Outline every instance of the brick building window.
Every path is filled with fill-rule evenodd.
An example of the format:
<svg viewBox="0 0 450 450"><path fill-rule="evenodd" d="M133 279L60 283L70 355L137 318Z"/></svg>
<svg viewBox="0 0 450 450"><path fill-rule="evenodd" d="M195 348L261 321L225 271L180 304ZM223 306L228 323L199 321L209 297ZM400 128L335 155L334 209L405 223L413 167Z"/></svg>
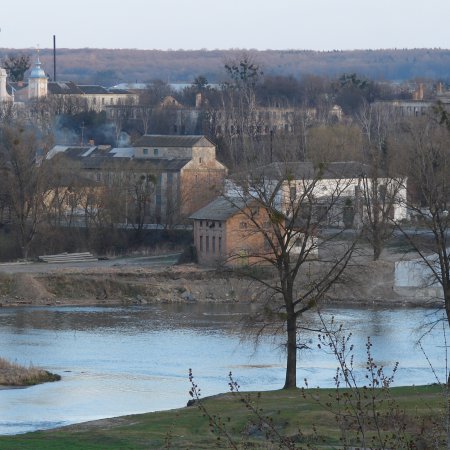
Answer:
<svg viewBox="0 0 450 450"><path fill-rule="evenodd" d="M154 149L153 154L154 152L154 156L158 156L159 154L159 149Z"/></svg>
<svg viewBox="0 0 450 450"><path fill-rule="evenodd" d="M199 239L200 248L200 252L203 252L203 236L200 236Z"/></svg>
<svg viewBox="0 0 450 450"><path fill-rule="evenodd" d="M290 201L295 201L296 197L297 197L297 193L296 188L297 187L293 186L291 187L290 188Z"/></svg>
<svg viewBox="0 0 450 450"><path fill-rule="evenodd" d="M216 250L216 239L214 235L212 238L212 253L215 254Z"/></svg>
<svg viewBox="0 0 450 450"><path fill-rule="evenodd" d="M143 155L148 155L148 149L144 148L143 151Z"/></svg>

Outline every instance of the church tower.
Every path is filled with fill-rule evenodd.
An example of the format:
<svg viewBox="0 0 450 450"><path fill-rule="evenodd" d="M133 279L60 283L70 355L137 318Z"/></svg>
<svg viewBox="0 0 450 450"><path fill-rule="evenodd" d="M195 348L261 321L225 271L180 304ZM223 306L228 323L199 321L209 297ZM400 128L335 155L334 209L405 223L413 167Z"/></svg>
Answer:
<svg viewBox="0 0 450 450"><path fill-rule="evenodd" d="M6 87L6 84L7 74L6 70L0 67L0 102L7 101L12 101L12 97L8 94Z"/></svg>
<svg viewBox="0 0 450 450"><path fill-rule="evenodd" d="M45 97L47 96L47 92L48 80L46 75L44 71L41 67L41 63L38 54L36 62L34 67L31 72L29 77L28 90L28 98L31 99Z"/></svg>

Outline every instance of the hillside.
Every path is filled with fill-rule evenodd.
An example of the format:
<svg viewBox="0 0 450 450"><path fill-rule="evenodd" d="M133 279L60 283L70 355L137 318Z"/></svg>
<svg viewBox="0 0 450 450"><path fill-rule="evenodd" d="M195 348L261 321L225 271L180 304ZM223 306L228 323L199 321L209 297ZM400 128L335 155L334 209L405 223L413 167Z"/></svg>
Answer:
<svg viewBox="0 0 450 450"><path fill-rule="evenodd" d="M125 49L57 49L57 79L62 80L72 80L81 83L99 83L105 85L112 85L122 82L144 82L155 79L160 79L171 82L191 82L197 75L204 75L211 82L220 82L224 75L223 65L227 61L239 57L245 51L241 50L175 50L169 51ZM296 50L277 51L273 50L258 51L254 50L248 51L261 66L266 74L275 75L291 75L298 77L307 74L313 74L333 77L346 73L354 73L378 80L406 80L422 77L447 81L450 77L450 49L388 49L386 50L364 50L323 52ZM44 68L49 74L53 75L53 60L52 49L42 49L40 53ZM22 52L33 55L34 50L0 49L0 59L10 53Z"/></svg>

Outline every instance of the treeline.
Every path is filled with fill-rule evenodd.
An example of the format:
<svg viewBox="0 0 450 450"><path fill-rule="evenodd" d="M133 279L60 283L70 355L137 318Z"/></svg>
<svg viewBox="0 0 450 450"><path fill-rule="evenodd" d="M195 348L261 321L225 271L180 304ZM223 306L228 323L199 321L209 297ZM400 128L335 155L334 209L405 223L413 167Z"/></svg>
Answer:
<svg viewBox="0 0 450 450"><path fill-rule="evenodd" d="M220 83L224 77L223 68L227 61L235 59L243 54L243 50L174 50L96 49L86 48L82 49L57 49L57 78L64 81L71 80L80 83L96 83L109 86L123 82L145 82L155 79L160 79L170 82L190 82L200 74L204 76L212 83ZM449 80L450 50L444 49L389 49L377 50L329 51L325 52L298 50L267 50L263 51L251 50L246 52L251 53L267 75L280 75L300 78L308 74L335 77L345 73L354 73L376 80L409 80L417 78L425 78L445 81ZM49 75L53 77L53 49L42 49L40 55L44 68ZM34 50L0 49L0 58L4 59L8 54L21 52L31 54Z"/></svg>

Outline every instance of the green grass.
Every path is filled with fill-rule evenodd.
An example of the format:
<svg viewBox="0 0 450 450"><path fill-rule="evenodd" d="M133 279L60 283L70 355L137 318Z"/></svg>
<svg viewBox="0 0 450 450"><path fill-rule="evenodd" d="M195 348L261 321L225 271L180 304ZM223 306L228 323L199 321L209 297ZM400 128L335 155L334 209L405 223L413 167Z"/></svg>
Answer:
<svg viewBox="0 0 450 450"><path fill-rule="evenodd" d="M128 416L76 425L53 430L30 433L22 435L0 437L0 449L84 449L151 449L156 448L193 449L231 448L228 442L222 435L219 441L217 433L213 433L208 419L200 409L195 406L169 411ZM339 409L335 389L294 389L250 394L251 403L265 417L269 417L279 434L295 438L298 448L303 448L310 438L312 447L325 449L340 448L340 434L335 412ZM433 430L433 422L439 425L444 415L445 400L440 386L392 388L379 407L381 421L386 432L393 432L396 419L405 424L405 432L415 440L425 425L425 430ZM224 394L203 400L204 405L210 416L220 417L233 439L242 448L245 441L247 448L269 448L264 433L251 423L257 421L255 414L250 412L242 398L247 395ZM347 434L351 435L355 428L349 420ZM348 391L340 390L339 395L342 400ZM367 391L368 399L370 404L371 391ZM314 441L313 435L318 437L319 441ZM443 433L439 428L435 433ZM381 395L381 389L375 395ZM345 398L354 399L350 395Z"/></svg>

